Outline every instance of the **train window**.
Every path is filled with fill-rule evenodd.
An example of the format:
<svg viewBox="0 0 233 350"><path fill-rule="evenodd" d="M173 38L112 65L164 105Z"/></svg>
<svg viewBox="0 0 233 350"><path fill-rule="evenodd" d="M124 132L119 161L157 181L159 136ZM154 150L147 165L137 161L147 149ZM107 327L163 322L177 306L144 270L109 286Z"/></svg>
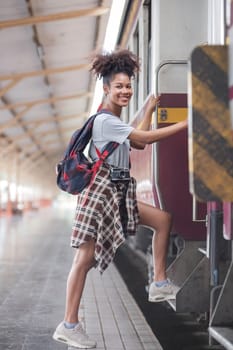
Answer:
<svg viewBox="0 0 233 350"><path fill-rule="evenodd" d="M135 78L133 82L133 86L134 94L127 109L126 108L123 117L126 121L130 122L131 118L133 119L136 112L140 109L151 89L152 82L151 57L151 0L146 0L143 4L140 15L132 36L129 41L128 48L140 57L141 63L141 68L139 74Z"/></svg>
<svg viewBox="0 0 233 350"><path fill-rule="evenodd" d="M134 103L133 107L134 113L137 111L139 102L139 75L136 75L134 81L133 80L134 96ZM139 27L138 24L134 33L133 40L133 49L134 53L138 56L140 56L139 49Z"/></svg>
<svg viewBox="0 0 233 350"><path fill-rule="evenodd" d="M144 100L151 90L151 73L152 75L151 68L151 2L152 1L148 0L144 2L143 7L143 44L142 46L144 51L143 55L144 59L144 72L145 78L143 79L144 81L144 89L143 100Z"/></svg>
<svg viewBox="0 0 233 350"><path fill-rule="evenodd" d="M138 20L133 36L130 47L132 51L140 57L141 61L141 69L139 74L136 78L133 85L134 89L134 96L131 106L130 104L131 115L133 115L142 105L151 88L151 63L150 52L151 30L151 1L148 0L143 3L143 7L141 9L141 13Z"/></svg>
<svg viewBox="0 0 233 350"><path fill-rule="evenodd" d="M151 75L152 77L151 62L151 40L148 47L148 54L147 71L147 77L146 81L147 85L146 87L147 91L147 96L149 93L152 89L152 80Z"/></svg>
<svg viewBox="0 0 233 350"><path fill-rule="evenodd" d="M134 80L132 80L133 94L133 98L131 98L128 108L127 115L128 113L128 121L130 121L131 117L132 119L138 108L139 102L139 76L137 73ZM129 43L129 47L127 48L130 50L140 57L139 50L139 34L138 25L137 25L133 35Z"/></svg>

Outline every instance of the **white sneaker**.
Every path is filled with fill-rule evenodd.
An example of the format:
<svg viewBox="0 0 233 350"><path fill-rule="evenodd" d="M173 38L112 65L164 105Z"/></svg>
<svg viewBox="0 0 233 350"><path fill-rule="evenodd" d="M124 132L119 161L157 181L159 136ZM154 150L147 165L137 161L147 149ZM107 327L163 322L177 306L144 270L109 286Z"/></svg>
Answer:
<svg viewBox="0 0 233 350"><path fill-rule="evenodd" d="M173 284L173 283L168 280L168 283L165 284L160 287L156 286L156 285L153 281L151 284L149 288L149 295L148 300L151 302L161 302L163 301L175 299L177 293L179 288Z"/></svg>
<svg viewBox="0 0 233 350"><path fill-rule="evenodd" d="M78 324L75 328L69 329L65 327L64 322L61 322L57 327L53 335L53 339L67 344L68 345L78 348L86 349L95 348L96 346L96 342L90 339L89 338L82 327L82 326L79 322Z"/></svg>

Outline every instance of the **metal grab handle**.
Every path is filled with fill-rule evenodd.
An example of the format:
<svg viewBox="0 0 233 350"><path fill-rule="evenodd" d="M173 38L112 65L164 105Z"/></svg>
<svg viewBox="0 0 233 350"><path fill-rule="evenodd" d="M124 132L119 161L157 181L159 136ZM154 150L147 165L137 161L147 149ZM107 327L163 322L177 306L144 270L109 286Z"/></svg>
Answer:
<svg viewBox="0 0 233 350"><path fill-rule="evenodd" d="M152 167L152 176L154 180L155 178L154 186L156 193L156 194L158 201L158 205L160 209L163 209L163 205L161 193L159 188L158 179L158 168L156 163L154 154L156 153L157 144L155 143L153 144ZM188 60L166 60L162 62L157 66L156 71L156 78L155 95L158 96L159 90L159 73L162 68L167 65L179 65L188 64ZM155 110L154 127L157 128L158 112L158 107L156 106ZM156 171L155 169L156 166Z"/></svg>
<svg viewBox="0 0 233 350"><path fill-rule="evenodd" d="M197 201L194 195L192 198L192 221L195 222L206 222L206 218L204 219L198 219L197 216L198 216L197 213Z"/></svg>
<svg viewBox="0 0 233 350"><path fill-rule="evenodd" d="M183 65L188 64L188 61L186 60L167 60L163 61L157 66L156 71L156 89L155 91L157 96L159 89L159 81L158 77L161 69L166 65Z"/></svg>
<svg viewBox="0 0 233 350"><path fill-rule="evenodd" d="M186 60L167 60L163 61L157 66L156 71L156 80L155 95L157 96L159 93L159 75L160 71L164 66L169 65L187 65L188 63L188 61ZM158 113L158 109L156 105L155 116L155 124L157 127Z"/></svg>

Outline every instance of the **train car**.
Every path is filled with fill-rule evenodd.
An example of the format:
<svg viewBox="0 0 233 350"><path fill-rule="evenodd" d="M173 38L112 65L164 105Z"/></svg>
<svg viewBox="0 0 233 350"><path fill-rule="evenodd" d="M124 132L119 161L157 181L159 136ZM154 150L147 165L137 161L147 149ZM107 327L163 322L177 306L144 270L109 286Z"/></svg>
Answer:
<svg viewBox="0 0 233 350"><path fill-rule="evenodd" d="M228 88L229 67L233 61L231 42L229 50L229 33L232 33L232 1L193 0L146 0L144 1L126 1L118 41L119 46L129 48L141 58L141 71L138 78L134 80L134 96L124 116L125 120L140 128L140 124L148 97L152 93L161 95L160 104L154 113L152 128L160 128L188 117L188 131L181 132L167 139L146 147L143 151L132 150L132 174L136 177L138 185L138 199L171 212L173 216L173 225L169 253L175 255L174 260L168 267L168 276L180 289L172 306L176 312L196 312L209 317L210 345L215 339L228 349L233 349L233 312L231 307L233 300L232 249L233 227L232 219L233 215L233 142L229 103L232 98L232 87ZM140 227L135 238L128 241L129 245L144 254L148 261L148 284L152 275L151 252L150 248L152 232L149 228Z"/></svg>

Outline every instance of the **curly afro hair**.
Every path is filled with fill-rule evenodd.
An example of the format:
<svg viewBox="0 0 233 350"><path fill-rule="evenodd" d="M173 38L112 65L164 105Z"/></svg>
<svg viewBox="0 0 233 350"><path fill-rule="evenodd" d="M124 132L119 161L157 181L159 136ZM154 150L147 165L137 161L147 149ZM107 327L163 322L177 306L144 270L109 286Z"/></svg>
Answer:
<svg viewBox="0 0 233 350"><path fill-rule="evenodd" d="M90 70L94 72L99 79L103 78L103 84L109 84L113 76L118 73L123 73L127 74L130 78L135 77L135 73L139 71L140 65L138 57L129 50L119 50L109 53L97 54L94 59Z"/></svg>

